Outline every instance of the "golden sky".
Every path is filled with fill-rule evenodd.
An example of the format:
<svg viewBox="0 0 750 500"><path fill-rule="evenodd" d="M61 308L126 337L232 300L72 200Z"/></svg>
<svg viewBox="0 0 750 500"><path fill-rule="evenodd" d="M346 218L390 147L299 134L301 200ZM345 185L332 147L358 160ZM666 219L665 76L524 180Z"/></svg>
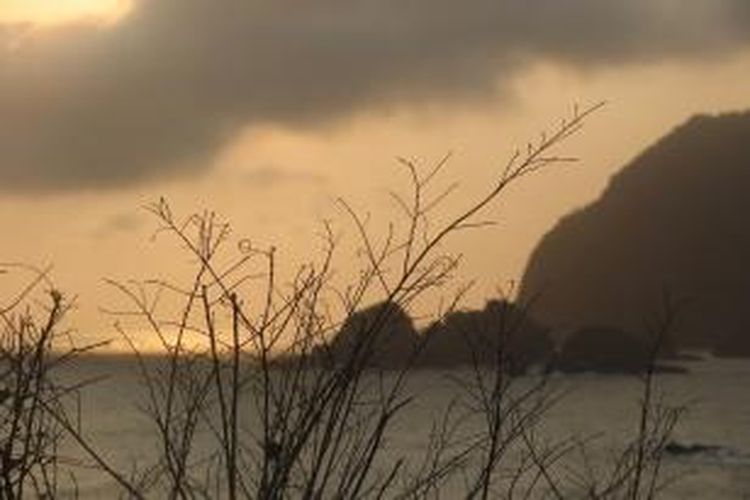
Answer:
<svg viewBox="0 0 750 500"><path fill-rule="evenodd" d="M347 4L331 0L301 4L297 2L173 0L163 2L0 0L0 223L4 230L0 262L52 263L59 286L79 297L73 321L85 339L111 335L110 319L97 310L117 301L101 280L177 275L190 261L165 240L150 241L156 224L140 207L164 195L179 213L214 208L235 224L236 233L279 247L280 257L296 262L308 256L323 218L339 220L342 232L351 231L333 202L340 195L376 215L392 216L387 192L408 180L395 158L402 155L429 165L449 151L454 153L443 183L461 182L445 209L455 209L487 188L513 150L553 126L577 103L609 102L561 151L582 161L525 179L486 215L500 224L461 237L450 247L465 254L462 280L479 280L468 303L481 303L498 285L520 277L533 245L562 215L595 199L613 174L642 149L692 115L750 108L750 9L744 1L695 2L691 8L669 0L602 1L570 0L563 14L555 1L539 2L535 13L517 14L524 2L475 0L458 10L449 0L417 1L401 11L396 2L368 0Z"/></svg>
<svg viewBox="0 0 750 500"><path fill-rule="evenodd" d="M129 0L1 0L0 5L0 22L9 23L28 23L44 26L57 25L88 20L114 22L125 14L131 5Z"/></svg>

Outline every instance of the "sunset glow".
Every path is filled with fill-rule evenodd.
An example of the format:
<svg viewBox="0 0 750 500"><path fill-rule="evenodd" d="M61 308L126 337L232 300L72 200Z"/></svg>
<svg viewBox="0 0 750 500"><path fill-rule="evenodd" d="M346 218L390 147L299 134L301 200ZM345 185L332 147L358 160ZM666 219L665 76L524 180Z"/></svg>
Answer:
<svg viewBox="0 0 750 500"><path fill-rule="evenodd" d="M117 21L130 10L131 4L130 0L3 0L0 4L0 23L6 23L13 24L18 23L42 26L59 25L73 22L88 21L111 23Z"/></svg>

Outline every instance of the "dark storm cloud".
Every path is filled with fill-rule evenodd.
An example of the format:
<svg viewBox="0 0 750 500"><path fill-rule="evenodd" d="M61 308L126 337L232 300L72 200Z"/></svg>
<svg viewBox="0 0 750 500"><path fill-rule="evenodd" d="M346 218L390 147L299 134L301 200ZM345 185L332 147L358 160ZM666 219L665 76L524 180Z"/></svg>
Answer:
<svg viewBox="0 0 750 500"><path fill-rule="evenodd" d="M708 57L744 46L750 36L750 11L747 0L154 0L140 0L125 19L108 28L74 25L26 34L12 27L0 27L0 189L25 190L115 187L205 169L218 149L244 126L271 123L283 126L312 126L365 110L414 103L479 99L493 93L530 61L544 59L583 67L676 58Z"/></svg>

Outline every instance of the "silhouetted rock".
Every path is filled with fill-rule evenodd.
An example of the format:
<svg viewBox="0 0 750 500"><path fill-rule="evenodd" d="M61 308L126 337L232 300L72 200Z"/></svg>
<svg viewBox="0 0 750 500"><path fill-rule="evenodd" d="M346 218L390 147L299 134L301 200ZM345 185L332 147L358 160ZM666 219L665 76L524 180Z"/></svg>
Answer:
<svg viewBox="0 0 750 500"><path fill-rule="evenodd" d="M713 354L718 357L736 358L741 357L750 357L750 336L747 328L740 328L724 334L720 336L713 349Z"/></svg>
<svg viewBox="0 0 750 500"><path fill-rule="evenodd" d="M720 464L735 463L746 464L750 456L737 449L730 447L718 445L697 443L683 443L676 441L668 441L664 447L664 452L676 458L696 458L702 460L709 460L716 465Z"/></svg>
<svg viewBox="0 0 750 500"><path fill-rule="evenodd" d="M532 320L525 312L512 304L501 301L493 300L488 302L483 310L475 310L455 312L446 316L441 322L431 325L427 330L428 337L425 348L419 359L421 365L447 367L477 363L481 365L492 365L496 363L501 352L501 361L507 371L513 373L523 372L532 364L544 362L549 358L553 350L553 345L545 329Z"/></svg>
<svg viewBox="0 0 750 500"><path fill-rule="evenodd" d="M677 297L688 298L675 329L680 346L711 346L721 332L737 332L738 337L731 345L747 346L749 329L742 330L750 303L750 155L750 112L714 116L700 116L693 118L646 150L614 177L598 201L564 218L545 236L532 254L523 279L520 298L543 294L535 312L540 321L553 327L570 329L592 324L611 325L626 331L640 331L643 327L644 319L658 310L665 289Z"/></svg>
<svg viewBox="0 0 750 500"><path fill-rule="evenodd" d="M416 350L420 340L409 315L396 303L379 303L365 309L355 312L326 347L317 349L315 354L325 362L336 364L341 363L348 359L355 353L364 360L366 366L388 369L403 367Z"/></svg>
<svg viewBox="0 0 750 500"><path fill-rule="evenodd" d="M651 359L652 348L649 342L643 337L617 329L605 327L584 327L571 334L564 342L555 364L556 369L563 372L577 372L592 371L600 373L636 373L644 371Z"/></svg>
<svg viewBox="0 0 750 500"><path fill-rule="evenodd" d="M721 446L697 444L684 444L670 440L664 447L664 451L670 454L677 455L688 455L708 453L717 453L723 449Z"/></svg>

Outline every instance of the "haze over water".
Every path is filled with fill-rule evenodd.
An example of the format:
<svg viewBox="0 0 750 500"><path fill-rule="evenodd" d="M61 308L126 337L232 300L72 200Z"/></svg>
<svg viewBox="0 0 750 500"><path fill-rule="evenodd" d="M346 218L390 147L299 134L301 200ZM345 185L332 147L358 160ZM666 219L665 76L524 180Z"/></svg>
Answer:
<svg viewBox="0 0 750 500"><path fill-rule="evenodd" d="M742 383L750 379L750 367L746 361L709 359L686 364L694 371L690 374L658 375L656 385L665 402L689 406L673 437L675 443L713 447L710 451L685 456L666 455L663 475L671 481L662 499L743 499L750 493L750 400L742 396ZM597 467L609 464L638 426L637 411L641 390L640 380L636 376L584 374L575 375L554 375L550 385L565 395L544 415L540 433L552 442L559 442L575 436L584 441L589 439L589 461ZM124 470L149 467L160 450L154 425L142 410L146 395L134 362L109 358L89 358L80 363L73 377L107 377L85 391L82 405L84 422L89 422L87 433L96 447L115 465ZM440 416L451 399L462 393L452 377L471 378L470 370L464 369L459 371L418 370L410 377L407 393L415 396L415 401L405 409L387 436L387 445L382 459L387 465L404 456L417 465L425 451L432 422ZM97 472L80 469L76 472L82 498L101 498L119 491L112 481ZM459 480L446 487L443 494L459 498L466 491ZM567 459L571 471L582 468L582 457L573 451ZM512 454L501 468L513 467ZM518 383L521 388L529 380L521 379Z"/></svg>

